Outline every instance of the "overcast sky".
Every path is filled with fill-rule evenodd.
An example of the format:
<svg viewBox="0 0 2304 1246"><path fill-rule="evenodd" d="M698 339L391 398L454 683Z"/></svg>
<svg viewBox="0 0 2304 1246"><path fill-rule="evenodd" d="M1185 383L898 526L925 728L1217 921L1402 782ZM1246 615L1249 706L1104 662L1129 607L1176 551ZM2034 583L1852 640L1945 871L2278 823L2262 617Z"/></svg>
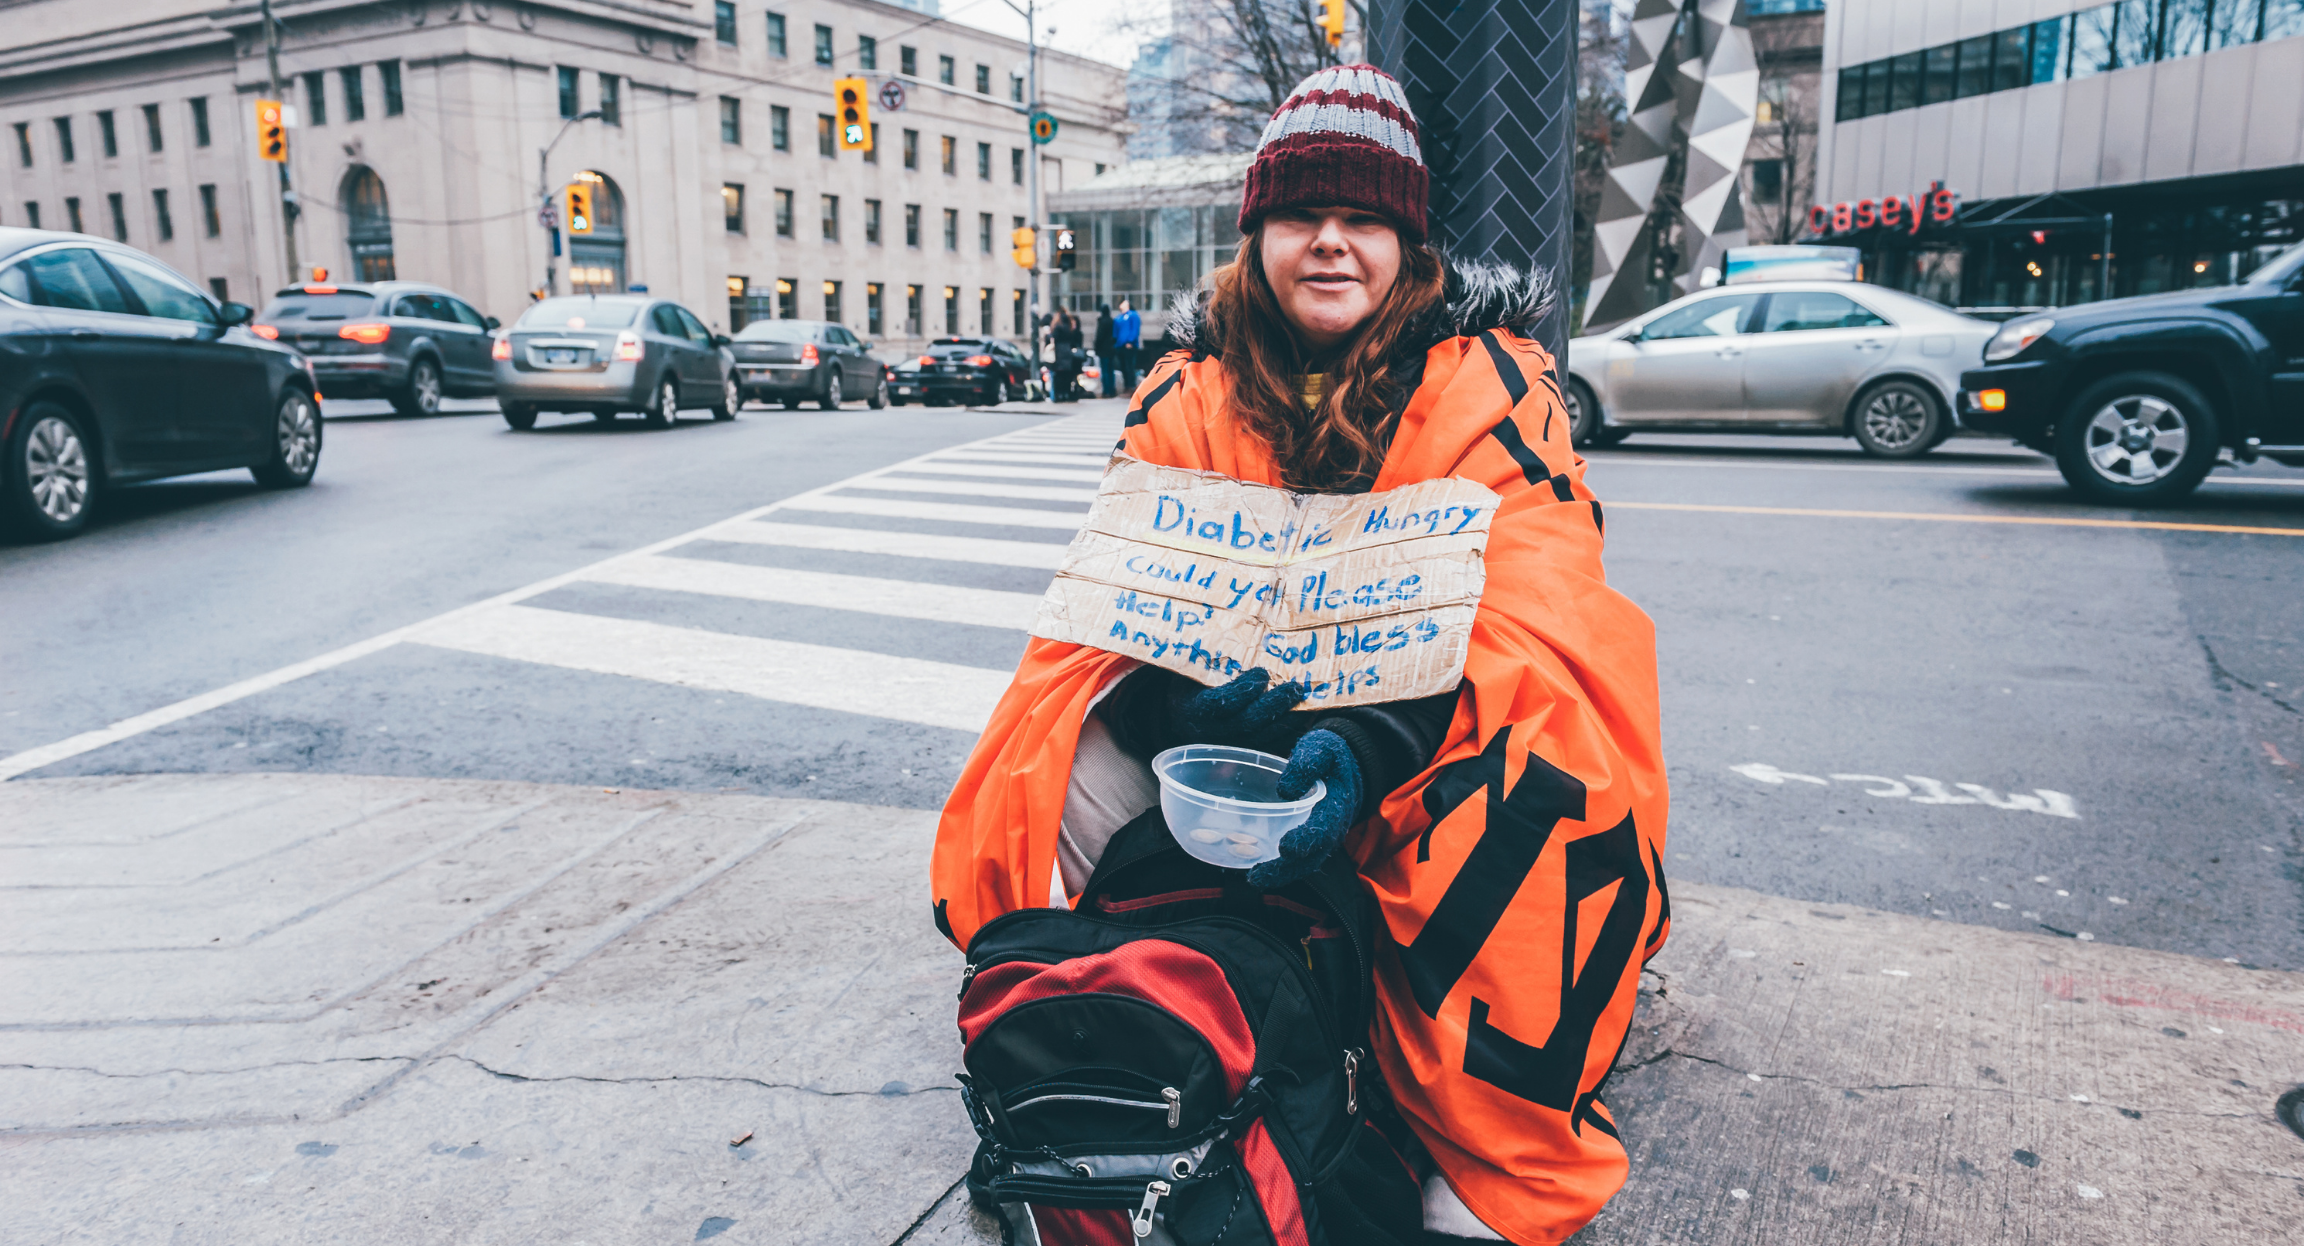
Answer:
<svg viewBox="0 0 2304 1246"><path fill-rule="evenodd" d="M1135 58L1138 36L1120 32L1114 22L1123 7L1111 0L1040 0L1037 10L1044 45L1125 67ZM1009 37L1023 39L1025 32L1024 20L999 0L945 0L941 15L956 22L976 26ZM1166 6L1147 4L1141 8L1158 12Z"/></svg>

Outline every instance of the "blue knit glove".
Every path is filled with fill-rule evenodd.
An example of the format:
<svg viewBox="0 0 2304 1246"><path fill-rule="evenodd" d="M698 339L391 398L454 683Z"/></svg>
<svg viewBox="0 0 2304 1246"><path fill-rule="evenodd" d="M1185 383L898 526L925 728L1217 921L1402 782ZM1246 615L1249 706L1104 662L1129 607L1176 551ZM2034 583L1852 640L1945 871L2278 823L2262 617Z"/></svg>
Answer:
<svg viewBox="0 0 2304 1246"><path fill-rule="evenodd" d="M1306 686L1291 680L1272 687L1270 673L1260 668L1243 673L1221 686L1200 690L1183 699L1173 710L1174 723L1185 742L1254 747L1306 696Z"/></svg>
<svg viewBox="0 0 2304 1246"><path fill-rule="evenodd" d="M1283 836L1279 857L1252 867L1248 876L1249 885L1270 891L1312 875L1335 850L1356 820L1362 796L1361 764L1345 739L1332 730L1311 730L1297 743L1278 784L1278 795L1284 800L1301 799L1317 781L1326 781L1327 791L1305 822Z"/></svg>

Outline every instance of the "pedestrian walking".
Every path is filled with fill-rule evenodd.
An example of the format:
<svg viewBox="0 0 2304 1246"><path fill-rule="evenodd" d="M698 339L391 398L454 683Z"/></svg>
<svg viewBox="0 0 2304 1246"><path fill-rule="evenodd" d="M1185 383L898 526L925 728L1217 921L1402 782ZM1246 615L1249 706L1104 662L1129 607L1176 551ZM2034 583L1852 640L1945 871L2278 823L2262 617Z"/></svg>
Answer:
<svg viewBox="0 0 2304 1246"><path fill-rule="evenodd" d="M1119 365L1122 389L1126 395L1133 395L1141 373L1141 318L1132 308L1130 301L1124 298L1119 302L1119 309L1113 323L1114 346Z"/></svg>
<svg viewBox="0 0 2304 1246"><path fill-rule="evenodd" d="M1053 358L1051 368L1056 401L1068 402L1077 400L1078 379L1084 364L1083 334L1079 320L1068 308L1058 307L1051 331Z"/></svg>
<svg viewBox="0 0 2304 1246"><path fill-rule="evenodd" d="M1107 398L1114 397L1118 380L1118 364L1112 308L1109 304L1100 304L1098 321L1095 331L1094 348L1100 366L1101 396Z"/></svg>
<svg viewBox="0 0 2304 1246"><path fill-rule="evenodd" d="M1428 180L1417 122L1395 80L1366 65L1322 70L1301 83L1268 123L1245 180L1239 249L1195 306L1172 310L1167 331L1180 347L1151 370L1121 447L1138 460L1307 493L1368 493L1460 476L1500 495L1484 554L1485 580L1458 689L1428 698L1317 709L1282 667L1202 682L1098 649L1034 637L940 819L931 877L938 925L961 947L1003 913L1083 904L1105 849L1159 800L1147 759L1177 744L1228 744L1286 756L1280 800L1327 792L1273 859L1202 895L1226 913L1262 913L1334 859L1352 868L1379 915L1372 1022L1337 1039L1348 1047L1335 1098L1382 1126L1397 1112L1400 1163L1369 1165L1341 1184L1258 1149L1261 1124L1230 1136L1252 1184L1277 1241L1344 1242L1401 1204L1378 1191L1416 1171L1422 1224L1381 1240L1562 1242L1590 1219L1625 1180L1629 1159L1599 1090L1628 1031L1642 964L1663 945L1670 921L1661 868L1667 811L1653 626L1605 581L1601 511L1573 449L1553 359L1527 335L1551 306L1545 275L1443 260L1427 243ZM962 1002L964 1028L984 1016L1027 971L996 960ZM1110 956L1067 963L1140 980L1157 962L1121 954L1158 944L1100 942ZM1138 1237L1166 1196L1188 1217L1203 1185L1158 1180L1145 1187ZM1269 1070L1260 1054L1253 1066L1272 1086L1308 1084L1304 1066ZM1048 1216L1038 1241L1088 1240ZM1216 1161L1195 1155L1175 1173L1200 1178ZM1098 903L1107 926L1133 910ZM1257 1114L1253 1092L1226 1111ZM1169 1128L1182 1117L1168 1088Z"/></svg>

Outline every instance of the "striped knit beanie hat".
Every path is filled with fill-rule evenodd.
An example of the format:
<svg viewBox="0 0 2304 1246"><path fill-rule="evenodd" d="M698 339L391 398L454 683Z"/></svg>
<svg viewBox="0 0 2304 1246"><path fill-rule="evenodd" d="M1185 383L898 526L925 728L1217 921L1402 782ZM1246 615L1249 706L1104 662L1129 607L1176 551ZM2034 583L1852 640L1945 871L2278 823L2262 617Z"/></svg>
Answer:
<svg viewBox="0 0 2304 1246"><path fill-rule="evenodd" d="M1422 155L1419 127L1398 81L1371 65L1357 64L1320 70L1299 84L1267 123L1247 174L1239 227L1248 234L1268 212L1290 207L1353 207L1390 218L1409 240L1421 242L1426 234L1429 174Z"/></svg>

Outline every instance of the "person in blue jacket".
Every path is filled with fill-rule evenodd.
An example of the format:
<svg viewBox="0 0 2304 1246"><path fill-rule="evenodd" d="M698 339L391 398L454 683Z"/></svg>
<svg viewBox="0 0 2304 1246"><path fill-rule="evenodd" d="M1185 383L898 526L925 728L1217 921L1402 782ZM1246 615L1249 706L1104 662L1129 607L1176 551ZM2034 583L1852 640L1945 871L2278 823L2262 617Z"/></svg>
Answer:
<svg viewBox="0 0 2304 1246"><path fill-rule="evenodd" d="M1122 395L1132 395L1137 385L1141 371L1140 349L1141 341L1141 318L1124 298L1119 305L1119 313L1112 318L1113 351L1122 383L1121 390Z"/></svg>

